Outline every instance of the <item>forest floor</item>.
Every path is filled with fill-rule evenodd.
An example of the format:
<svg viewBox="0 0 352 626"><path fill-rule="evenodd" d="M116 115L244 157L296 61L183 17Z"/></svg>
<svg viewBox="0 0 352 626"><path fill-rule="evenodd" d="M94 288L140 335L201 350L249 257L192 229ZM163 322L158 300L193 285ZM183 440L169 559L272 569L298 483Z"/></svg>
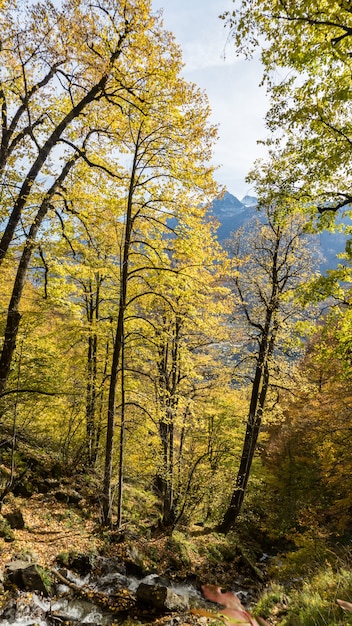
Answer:
<svg viewBox="0 0 352 626"><path fill-rule="evenodd" d="M57 557L61 553L75 552L84 554L99 553L103 548L103 541L97 532L97 525L94 519L84 519L79 511L45 494L34 494L29 498L16 497L9 495L1 510L3 517L15 510L20 510L23 516L25 524L24 529L12 529L14 540L10 542L0 538L0 570L4 568L5 564L9 561L26 555L43 567L48 568L53 566Z"/></svg>
<svg viewBox="0 0 352 626"><path fill-rule="evenodd" d="M245 556L238 545L231 545L231 541L206 529L194 526L182 532L177 530L171 534L160 532L148 534L129 531L127 526L119 533L100 528L98 515L93 511L88 512L77 507L58 501L50 494L33 494L30 498L16 497L10 494L3 505L1 512L3 517L10 513L18 510L22 513L25 524L24 529L11 529L11 542L6 538L0 538L0 571L11 560L22 558L34 561L44 568L50 569L54 566L58 556L71 554L100 555L118 558L123 562L129 559L132 551L137 555L142 570L157 572L160 576L166 573L172 578L197 580L200 584L209 583L231 588L235 579L239 579L246 585L253 588L260 583L261 574L249 557Z"/></svg>
<svg viewBox="0 0 352 626"><path fill-rule="evenodd" d="M86 499L85 486L82 490L84 495L81 501L75 504L59 501L55 489L43 494L35 491L26 497L8 494L1 508L0 525L2 536L0 540L0 572L4 571L7 564L18 559L33 562L50 571L73 555L95 556L102 556L115 559L122 564L129 565L140 570L140 578L149 573L154 573L176 582L190 582L198 589L204 584L215 584L227 590L234 588L234 580L238 582L254 596L263 583L260 573L241 549L226 538L199 526L175 530L171 533L135 526L125 525L120 531L105 529L101 527L99 506ZM7 523L8 515L19 511L23 514L24 528L9 528ZM204 618L199 618L190 614L184 624L196 625L205 623ZM72 492L77 483L64 477L63 491ZM164 623L164 618L154 619L152 623L160 625Z"/></svg>
<svg viewBox="0 0 352 626"><path fill-rule="evenodd" d="M224 536L200 525L180 526L169 532L159 529L155 509L150 510L139 487L137 491L126 485L126 518L135 519L125 524L119 529L108 529L101 525L100 478L95 472L78 465L71 467L61 463L51 454L39 447L34 448L28 441L20 440L15 454L17 467L12 490L3 500L0 511L0 578L10 561L23 560L39 565L54 581L58 567L70 568L75 556L88 557L93 565L93 579L100 575L97 557L105 557L128 575L135 575L139 581L149 574L165 577L170 583L184 587L190 585L199 593L203 585L215 585L226 591L234 591L243 595L243 602L253 605L266 584L265 563L260 562L265 548L252 539L256 534L246 527L243 534L237 531ZM5 489L11 475L11 450L2 452L0 471L2 485L0 491ZM188 624L195 625L207 623L206 619L188 613L187 622L177 621L178 625ZM10 516L20 512L22 528L10 523ZM0 589L0 605L7 602L7 591L3 597ZM163 620L153 619L152 624L163 624ZM150 623L142 617L139 623Z"/></svg>
<svg viewBox="0 0 352 626"><path fill-rule="evenodd" d="M352 554L348 546L341 546L335 557L332 544L318 542L319 537L310 533L301 536L301 546L297 547L290 542L273 545L260 529L244 524L226 536L218 534L213 529L196 525L177 528L170 533L158 529L154 510L154 522L149 519L151 513L138 490L127 490L129 518L136 518L118 530L103 528L101 524L101 509L98 496L100 485L99 477L92 472L87 474L84 467L67 468L57 463L48 453L32 449L24 442L17 453L18 474L13 487L14 493L7 494L1 507L0 522L0 575L11 561L20 559L36 563L49 572L60 565L70 567L70 557L83 555L93 559L100 555L124 567L129 576L134 570L139 580L151 573L167 578L171 583L190 584L198 590L206 583L242 593L251 608L255 603L259 614L265 616L269 624L332 625L349 623L337 603L337 598L352 602ZM10 473L9 458L3 453L0 468L3 490ZM177 616L176 623L180 626L205 624L205 619L188 613L187 622ZM23 517L24 527L18 528L10 527L8 515L19 511ZM141 615L141 621L134 621L130 624L166 626L168 618L155 618L151 623ZM7 597L0 592L0 606Z"/></svg>

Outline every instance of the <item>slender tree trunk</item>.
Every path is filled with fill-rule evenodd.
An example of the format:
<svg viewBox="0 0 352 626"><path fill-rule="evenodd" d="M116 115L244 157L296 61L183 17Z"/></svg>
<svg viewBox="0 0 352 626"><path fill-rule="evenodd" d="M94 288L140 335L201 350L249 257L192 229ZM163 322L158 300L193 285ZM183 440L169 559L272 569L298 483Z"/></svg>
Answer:
<svg viewBox="0 0 352 626"><path fill-rule="evenodd" d="M240 464L236 480L234 491L232 495L230 504L221 523L216 530L221 533L228 533L235 523L238 516L241 511L249 477L261 424L261 417L256 413L247 424L245 437Z"/></svg>
<svg viewBox="0 0 352 626"><path fill-rule="evenodd" d="M114 342L113 358L111 366L110 379L108 402L107 428L105 452L105 459L103 489L103 523L106 525L112 525L112 491L111 486L112 478L113 456L115 428L115 404L118 374L123 337L124 317L124 312L126 300L127 282L127 273L125 273L125 257L127 265L128 259L128 247L125 239L125 251L122 271L121 292L120 296L118 320L116 334ZM126 223L126 239L128 229Z"/></svg>
<svg viewBox="0 0 352 626"><path fill-rule="evenodd" d="M129 259L133 221L132 209L138 158L139 144L142 130L142 126L140 126L136 141L135 150L131 173L127 205L125 231L123 256L120 285L119 311L113 354L110 378L108 405L107 427L103 489L103 523L106 525L112 525L112 491L111 487L114 443L115 425L115 402L117 385L118 373L124 336L124 324L127 295L129 264Z"/></svg>
<svg viewBox="0 0 352 626"><path fill-rule="evenodd" d="M172 526L175 518L174 503L174 430L173 417L170 415L170 422L167 423L167 432L166 443L164 451L164 483L163 506L163 517L162 522L163 526L168 527Z"/></svg>
<svg viewBox="0 0 352 626"><path fill-rule="evenodd" d="M97 396L97 363L98 337L95 328L99 320L100 279L98 273L95 277L95 294L93 291L93 283L89 280L89 292L87 296L87 315L89 328L87 359L87 382L86 405L86 428L87 450L87 458L89 466L93 467L96 460L96 448L97 426L96 414Z"/></svg>
<svg viewBox="0 0 352 626"><path fill-rule="evenodd" d="M175 428L174 417L177 411L178 401L177 395L180 380L179 347L181 325L177 316L175 320L168 323L168 329L171 333L171 339L163 339L159 348L159 401L163 418L158 422L163 454L163 465L162 470L156 478L162 500L162 508L163 514L161 524L166 528L174 525L176 518L175 483ZM167 326L167 321L165 317L163 325Z"/></svg>
<svg viewBox="0 0 352 626"><path fill-rule="evenodd" d="M97 333L92 333L88 338L87 369L87 389L86 412L86 441L88 465L92 467L94 464L94 455L96 435L96 400L97 390L96 386L97 382Z"/></svg>
<svg viewBox="0 0 352 626"><path fill-rule="evenodd" d="M261 329L259 349L257 357L246 429L239 469L237 475L229 507L217 529L221 533L226 533L233 527L242 508L255 452L269 385L269 364L273 354L278 330L277 313L279 306L279 297L280 291L278 277L278 260L281 237L280 232L274 241L270 271L271 292L266 305L265 319L263 326L251 321L251 317L248 312L247 305L242 295L241 288L236 278L236 284L245 314L250 324Z"/></svg>
<svg viewBox="0 0 352 626"><path fill-rule="evenodd" d="M125 354L124 355L125 350L124 339L123 342L121 352L121 416L120 433L119 456L118 492L117 515L117 527L120 528L122 523L123 499L124 475L124 463L125 441L125 414L126 410L125 383L125 364L124 360Z"/></svg>
<svg viewBox="0 0 352 626"><path fill-rule="evenodd" d="M269 338L272 315L267 318L266 332L263 338L260 351L260 361L258 360L252 388L250 407L240 464L233 493L231 499L230 504L221 523L217 528L218 532L227 534L234 525L241 511L246 491L259 434L269 386L269 365L274 349L277 331L277 326L275 321Z"/></svg>
<svg viewBox="0 0 352 626"><path fill-rule="evenodd" d="M107 378L107 374L109 362L109 342L107 339L105 353L104 366L101 379L101 383L98 396L97 395L98 405L98 415L97 426L95 434L94 449L94 466L98 458L101 438L102 434L103 426L103 413L105 402L105 385Z"/></svg>
<svg viewBox="0 0 352 626"><path fill-rule="evenodd" d="M179 438L179 443L177 459L177 485L179 486L181 483L181 474L182 468L183 452L184 444L186 433L186 424L187 418L189 414L189 407L187 407L183 414L183 420Z"/></svg>

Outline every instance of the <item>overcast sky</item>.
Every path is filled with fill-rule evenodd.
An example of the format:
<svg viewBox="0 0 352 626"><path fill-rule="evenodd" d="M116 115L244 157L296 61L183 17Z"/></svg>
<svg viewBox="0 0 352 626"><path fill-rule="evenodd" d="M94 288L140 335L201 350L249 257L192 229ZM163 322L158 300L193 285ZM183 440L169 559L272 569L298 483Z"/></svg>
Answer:
<svg viewBox="0 0 352 626"><path fill-rule="evenodd" d="M254 193L245 182L245 176L256 158L264 154L263 148L257 145L257 140L266 136L263 120L267 106L265 88L259 88L261 77L261 69L259 63L236 57L231 42L227 43L228 31L218 17L221 13L234 7L232 0L153 0L154 9L163 9L165 27L173 32L177 42L181 45L186 66L184 74L187 79L195 83L207 92L212 110L212 121L219 125L219 140L215 149L214 163L221 166L216 175L217 180L227 187L228 191L241 199L246 193Z"/></svg>

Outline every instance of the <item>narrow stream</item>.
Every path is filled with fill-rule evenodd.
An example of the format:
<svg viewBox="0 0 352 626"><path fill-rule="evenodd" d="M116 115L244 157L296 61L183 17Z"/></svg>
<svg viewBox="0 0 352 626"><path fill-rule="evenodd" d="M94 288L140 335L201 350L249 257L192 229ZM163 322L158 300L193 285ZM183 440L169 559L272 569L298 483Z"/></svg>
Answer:
<svg viewBox="0 0 352 626"><path fill-rule="evenodd" d="M118 616L83 598L73 598L71 589L66 585L59 583L55 588L57 599L41 597L34 593L21 592L0 616L0 625L27 626L51 626L67 622L79 625L86 624L98 626L108 626L119 621ZM90 580L90 576L80 577L67 569L65 573L68 580L78 586L94 592L102 592L107 595L115 593L117 589L126 589L134 594L140 583L155 584L163 581L155 573L139 579L135 576L127 576L117 572L110 572L97 579ZM167 584L168 588L177 594L193 599L193 604L201 600L201 595L194 586L186 584Z"/></svg>
<svg viewBox="0 0 352 626"><path fill-rule="evenodd" d="M54 598L44 598L35 593L18 592L18 596L8 603L5 609L0 610L0 625L9 626L57 626L67 623L71 625L111 626L112 624L121 623L126 619L127 613L119 615L110 611L100 604L92 602L86 597L80 598L69 586L58 582L54 587ZM61 570L65 579L80 588L84 588L85 595L101 593L108 598L126 591L134 604L136 591L141 583L154 586L159 585L166 587L182 598L188 598L191 606L205 606L206 604L199 590L190 583L172 583L154 573L144 577L139 577L122 573L121 565L114 560L98 557L93 572L84 576L80 576L69 570ZM233 590L245 606L253 602L253 589L247 588L238 581L234 581ZM175 622L170 616L170 624Z"/></svg>

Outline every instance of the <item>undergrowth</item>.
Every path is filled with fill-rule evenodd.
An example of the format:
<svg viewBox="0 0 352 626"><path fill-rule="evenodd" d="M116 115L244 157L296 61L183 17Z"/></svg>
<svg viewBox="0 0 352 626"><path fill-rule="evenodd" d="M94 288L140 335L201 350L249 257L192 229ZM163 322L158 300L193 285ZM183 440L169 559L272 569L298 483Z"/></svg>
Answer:
<svg viewBox="0 0 352 626"><path fill-rule="evenodd" d="M299 579L292 580L291 585L274 583L262 594L255 607L255 614L267 618L274 617L276 626L344 626L352 624L352 614L346 612L338 605L338 600L352 602L352 571L346 558L346 563L335 566L328 562L321 563L320 568L314 575L310 574L310 565L308 561L306 575Z"/></svg>

